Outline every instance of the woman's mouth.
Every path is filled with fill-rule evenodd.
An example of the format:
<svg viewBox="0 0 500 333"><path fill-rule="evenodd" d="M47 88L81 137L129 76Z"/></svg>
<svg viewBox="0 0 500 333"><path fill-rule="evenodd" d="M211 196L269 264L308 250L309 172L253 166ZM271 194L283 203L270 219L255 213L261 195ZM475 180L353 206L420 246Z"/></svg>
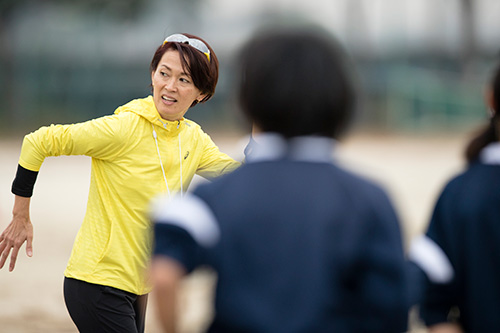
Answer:
<svg viewBox="0 0 500 333"><path fill-rule="evenodd" d="M166 96L162 96L161 98L168 103L174 103L178 101L174 98Z"/></svg>

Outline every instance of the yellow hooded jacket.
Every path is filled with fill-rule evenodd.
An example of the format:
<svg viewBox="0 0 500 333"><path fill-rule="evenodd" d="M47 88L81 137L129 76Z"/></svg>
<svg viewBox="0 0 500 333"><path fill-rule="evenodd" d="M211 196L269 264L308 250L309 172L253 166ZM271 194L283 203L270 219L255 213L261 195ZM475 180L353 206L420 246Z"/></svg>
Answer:
<svg viewBox="0 0 500 333"><path fill-rule="evenodd" d="M184 118L179 121L172 122L161 119L154 105L152 96L142 99L136 99L117 109L114 114L81 123L68 125L53 125L42 128L26 136L23 142L19 164L28 170L39 171L45 157L64 155L86 155L92 157L90 186L86 214L77 236L64 276L92 283L110 286L139 295L147 293L151 290L145 275L151 248L151 231L148 216L148 209L151 199L161 193L174 193L187 188L195 174L210 179L236 169L241 164L220 151L207 134L194 122Z"/></svg>

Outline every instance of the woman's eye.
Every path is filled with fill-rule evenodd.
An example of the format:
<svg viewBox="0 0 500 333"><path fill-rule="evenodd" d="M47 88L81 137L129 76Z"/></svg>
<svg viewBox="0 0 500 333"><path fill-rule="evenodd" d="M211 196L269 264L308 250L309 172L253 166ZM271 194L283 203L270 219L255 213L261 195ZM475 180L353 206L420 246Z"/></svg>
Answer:
<svg viewBox="0 0 500 333"><path fill-rule="evenodd" d="M163 77L167 76L167 73L163 72L160 72L161 76L165 76Z"/></svg>
<svg viewBox="0 0 500 333"><path fill-rule="evenodd" d="M190 81L189 80L185 78L181 78L180 81L185 83L189 83Z"/></svg>

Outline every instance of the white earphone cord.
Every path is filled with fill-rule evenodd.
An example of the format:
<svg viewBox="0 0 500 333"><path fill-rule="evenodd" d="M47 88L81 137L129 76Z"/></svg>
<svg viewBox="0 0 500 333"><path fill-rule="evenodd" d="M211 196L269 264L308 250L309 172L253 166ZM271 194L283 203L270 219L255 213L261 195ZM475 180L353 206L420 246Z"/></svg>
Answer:
<svg viewBox="0 0 500 333"><path fill-rule="evenodd" d="M151 124L153 129L153 135L155 142L159 159L160 164L163 176L166 186L169 198L171 197L171 195L168 184L165 172L162 161L158 143L157 134L154 128L154 124ZM179 169L180 177L180 185L181 191L180 193L182 198L184 192L183 189L182 165L182 160L181 141L180 134L179 132L178 137L179 156L180 170Z"/></svg>
<svg viewBox="0 0 500 333"><path fill-rule="evenodd" d="M180 193L182 198L183 194L183 185L182 168L182 156L181 145L181 141L180 132L178 135L179 159L180 167L180 169L179 174L180 172L180 184L181 191Z"/></svg>

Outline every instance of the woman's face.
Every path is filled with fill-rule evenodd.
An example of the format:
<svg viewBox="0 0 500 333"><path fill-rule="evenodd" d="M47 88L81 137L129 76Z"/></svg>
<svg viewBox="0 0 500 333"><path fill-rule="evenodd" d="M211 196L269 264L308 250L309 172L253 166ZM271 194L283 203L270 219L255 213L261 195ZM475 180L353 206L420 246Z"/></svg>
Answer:
<svg viewBox="0 0 500 333"><path fill-rule="evenodd" d="M163 119L171 121L180 120L184 115L195 100L201 101L205 96L193 83L190 75L184 71L178 51L169 49L165 52L160 61L156 70L151 75L153 90L153 97L156 108Z"/></svg>

